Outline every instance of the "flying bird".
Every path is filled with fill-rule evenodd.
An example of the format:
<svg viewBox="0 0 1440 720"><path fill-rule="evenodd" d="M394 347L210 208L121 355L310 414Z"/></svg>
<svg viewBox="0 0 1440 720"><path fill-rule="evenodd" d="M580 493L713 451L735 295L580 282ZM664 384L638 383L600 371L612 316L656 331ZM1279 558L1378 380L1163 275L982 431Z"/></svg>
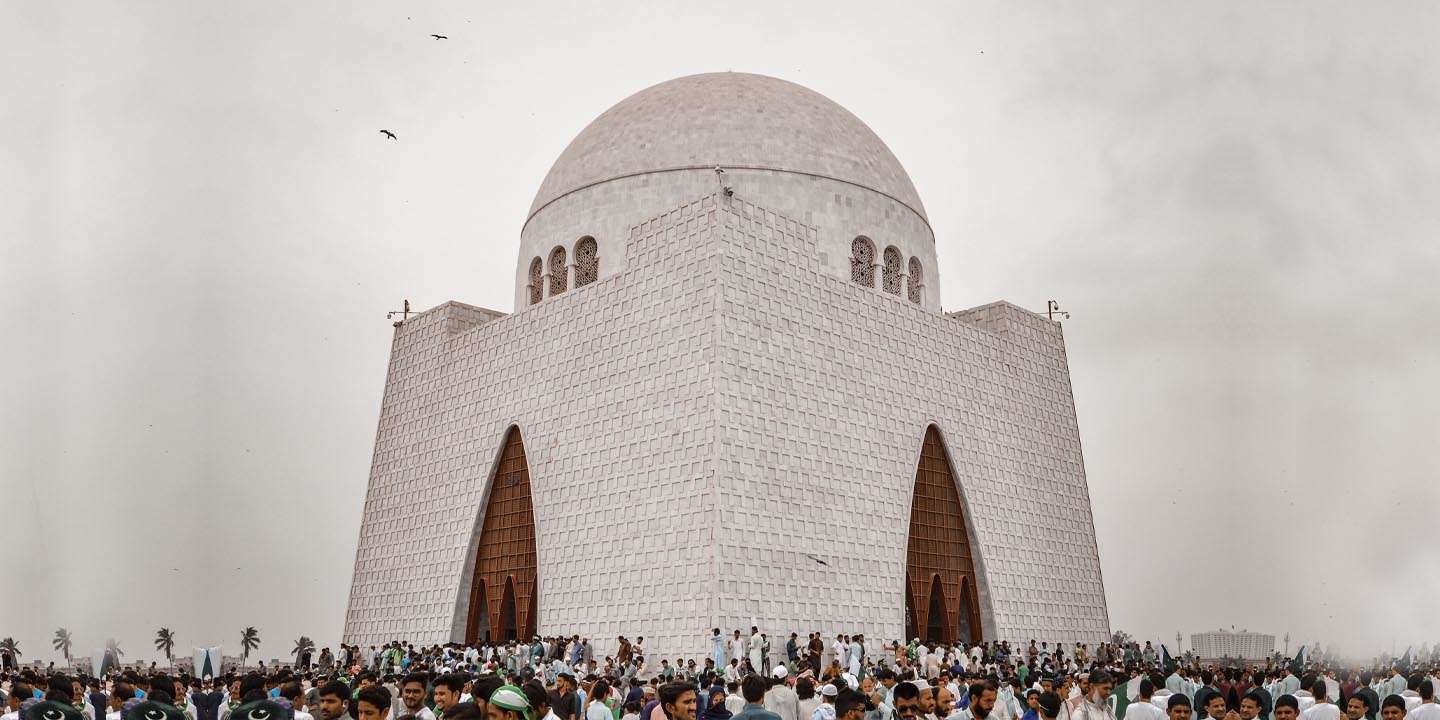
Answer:
<svg viewBox="0 0 1440 720"><path fill-rule="evenodd" d="M396 135L390 131L383 129L382 128L379 132L385 136L390 140L397 140Z"/></svg>
<svg viewBox="0 0 1440 720"><path fill-rule="evenodd" d="M806 557L824 566L828 566L828 562L820 559L812 555L807 554Z"/></svg>
<svg viewBox="0 0 1440 720"><path fill-rule="evenodd" d="M437 40L444 40L448 39L448 36L436 34L430 34L431 37Z"/></svg>

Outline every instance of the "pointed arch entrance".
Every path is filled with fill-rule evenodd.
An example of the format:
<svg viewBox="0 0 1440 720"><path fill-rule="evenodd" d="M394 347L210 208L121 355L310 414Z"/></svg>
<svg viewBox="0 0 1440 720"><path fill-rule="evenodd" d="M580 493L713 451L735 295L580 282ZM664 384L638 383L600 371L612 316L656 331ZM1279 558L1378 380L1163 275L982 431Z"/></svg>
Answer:
<svg viewBox="0 0 1440 720"><path fill-rule="evenodd" d="M472 588L469 606L470 615L467 620L467 635L471 632L470 628L474 628L474 640L488 644L492 639L487 584L482 577L479 581L472 583Z"/></svg>
<svg viewBox="0 0 1440 720"><path fill-rule="evenodd" d="M943 585L938 574L934 574L929 594L929 616L926 636L928 640L932 640L947 645L954 641L951 635L951 623L948 622Z"/></svg>
<svg viewBox="0 0 1440 720"><path fill-rule="evenodd" d="M957 625L959 633L957 640L969 644L978 642L982 634L978 609L973 599L973 585L968 577L962 580Z"/></svg>
<svg viewBox="0 0 1440 720"><path fill-rule="evenodd" d="M907 634L930 642L951 643L968 631L972 642L982 640L975 589L975 566L970 545L968 519L961 501L947 452L937 429L934 425L927 427L916 472L907 546L906 585L907 604L914 617L907 624Z"/></svg>
<svg viewBox="0 0 1440 720"><path fill-rule="evenodd" d="M467 643L478 643L487 633L491 639L514 640L525 630L527 637L534 635L537 621L538 595L535 532L530 480L522 438L518 428L512 426L507 432L487 497L471 582L471 602L467 619L465 637Z"/></svg>
<svg viewBox="0 0 1440 720"><path fill-rule="evenodd" d="M513 577L507 577L501 607L501 611L499 639L507 643L517 641L517 616Z"/></svg>

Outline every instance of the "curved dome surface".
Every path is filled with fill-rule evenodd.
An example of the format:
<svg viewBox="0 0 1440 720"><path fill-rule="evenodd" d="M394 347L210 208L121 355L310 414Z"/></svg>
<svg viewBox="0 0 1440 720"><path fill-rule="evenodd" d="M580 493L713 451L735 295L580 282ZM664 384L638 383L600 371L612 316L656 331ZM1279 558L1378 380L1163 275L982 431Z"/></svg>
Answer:
<svg viewBox="0 0 1440 720"><path fill-rule="evenodd" d="M907 173L883 141L857 117L823 95L796 84L768 76L728 72L686 76L651 86L619 102L590 123L564 150L546 176L526 217L532 217L549 203L573 191L612 179L654 172L720 166L794 172L825 177L878 191L909 207L928 223L923 205Z"/></svg>

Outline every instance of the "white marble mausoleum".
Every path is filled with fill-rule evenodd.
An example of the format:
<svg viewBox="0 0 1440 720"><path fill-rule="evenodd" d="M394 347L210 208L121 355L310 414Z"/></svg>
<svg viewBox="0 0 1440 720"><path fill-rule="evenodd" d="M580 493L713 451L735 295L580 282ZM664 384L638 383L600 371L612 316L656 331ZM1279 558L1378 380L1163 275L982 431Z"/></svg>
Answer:
<svg viewBox="0 0 1440 720"><path fill-rule="evenodd" d="M1062 327L1005 301L949 313L942 308L936 242L919 195L896 157L864 123L834 102L801 86L761 75L718 73L679 78L640 91L600 115L573 140L543 180L520 234L513 313L449 302L411 317L395 328L343 638L362 647L398 639L426 643L579 633L608 654L619 635L644 637L650 655L704 658L711 628L767 631L777 652L790 632L855 633L886 642L905 637L1099 643L1110 635ZM946 252L964 252L965 238L941 238Z"/></svg>

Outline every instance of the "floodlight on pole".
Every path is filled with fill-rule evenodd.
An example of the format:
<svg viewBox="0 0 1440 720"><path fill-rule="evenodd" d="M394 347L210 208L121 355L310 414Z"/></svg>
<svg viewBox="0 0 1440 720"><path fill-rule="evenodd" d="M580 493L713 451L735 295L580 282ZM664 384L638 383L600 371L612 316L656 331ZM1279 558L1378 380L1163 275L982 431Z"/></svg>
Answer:
<svg viewBox="0 0 1440 720"><path fill-rule="evenodd" d="M392 324L396 327L398 327L406 320L408 320L408 316L411 312L410 302L407 298L403 302L403 309L401 310L387 312L386 319L392 319L395 314L402 314L402 320Z"/></svg>
<svg viewBox="0 0 1440 720"><path fill-rule="evenodd" d="M1058 301L1054 300L1047 300L1047 318L1054 321L1058 315L1062 319L1070 319L1070 313L1061 310Z"/></svg>

